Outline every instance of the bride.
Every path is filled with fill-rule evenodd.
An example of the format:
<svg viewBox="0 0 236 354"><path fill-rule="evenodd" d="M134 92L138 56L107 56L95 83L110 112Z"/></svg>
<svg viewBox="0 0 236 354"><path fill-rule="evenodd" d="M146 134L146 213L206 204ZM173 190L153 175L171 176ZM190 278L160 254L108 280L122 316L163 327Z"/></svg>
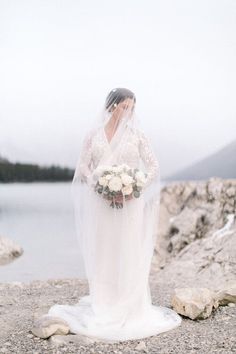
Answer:
<svg viewBox="0 0 236 354"><path fill-rule="evenodd" d="M156 238L156 228L158 219L160 198L160 167L149 139L142 129L138 125L138 120L135 112L136 98L133 92L124 88L116 88L111 91L106 98L105 103L98 120L88 132L84 138L71 187L74 204L75 217L78 245L83 261L83 272L82 277L88 281L89 289L89 294L80 298L77 304L73 305L63 304L56 304L51 307L48 314L62 318L68 323L71 333L77 333L106 341L123 341L133 339L140 339L170 330L180 325L181 317L173 310L169 308L152 304L149 282L149 274Z"/></svg>

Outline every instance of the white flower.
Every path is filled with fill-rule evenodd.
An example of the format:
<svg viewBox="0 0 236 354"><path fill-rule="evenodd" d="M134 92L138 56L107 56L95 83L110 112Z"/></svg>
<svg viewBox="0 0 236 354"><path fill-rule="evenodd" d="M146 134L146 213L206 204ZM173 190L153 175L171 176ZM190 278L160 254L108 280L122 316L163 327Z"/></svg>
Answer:
<svg viewBox="0 0 236 354"><path fill-rule="evenodd" d="M133 189L132 185L128 185L124 187L123 186L122 191L123 195L128 195L132 193Z"/></svg>
<svg viewBox="0 0 236 354"><path fill-rule="evenodd" d="M133 177L125 173L122 173L120 177L121 177L123 184L126 186L130 184L134 181Z"/></svg>
<svg viewBox="0 0 236 354"><path fill-rule="evenodd" d="M112 177L112 175L110 174L108 174L103 177L107 180L110 180Z"/></svg>
<svg viewBox="0 0 236 354"><path fill-rule="evenodd" d="M118 166L114 166L109 169L114 173L120 172L119 171L119 167Z"/></svg>
<svg viewBox="0 0 236 354"><path fill-rule="evenodd" d="M121 177L115 176L114 176L109 180L108 185L109 183L109 189L112 191L120 191L122 187L122 182L120 178Z"/></svg>
<svg viewBox="0 0 236 354"><path fill-rule="evenodd" d="M138 187L143 187L145 184L145 182L137 181L136 184Z"/></svg>
<svg viewBox="0 0 236 354"><path fill-rule="evenodd" d="M104 177L100 177L99 180L99 184L105 187L106 185L107 187L108 181L105 177Z"/></svg>
<svg viewBox="0 0 236 354"><path fill-rule="evenodd" d="M144 173L142 173L144 172L140 170L136 172L135 176L138 182L145 183L146 181L146 177Z"/></svg>
<svg viewBox="0 0 236 354"><path fill-rule="evenodd" d="M105 170L106 172L106 166L98 166L94 171L94 175L99 176L101 176L104 172Z"/></svg>

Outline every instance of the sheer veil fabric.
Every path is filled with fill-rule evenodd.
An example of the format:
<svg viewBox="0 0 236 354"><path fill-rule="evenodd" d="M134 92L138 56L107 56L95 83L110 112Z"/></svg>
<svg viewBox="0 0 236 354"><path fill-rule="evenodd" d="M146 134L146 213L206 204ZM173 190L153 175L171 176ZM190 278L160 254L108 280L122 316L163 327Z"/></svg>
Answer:
<svg viewBox="0 0 236 354"><path fill-rule="evenodd" d="M160 166L151 142L144 130L140 128L136 112L136 97L133 92L125 88L114 88L107 96L103 107L96 121L83 138L71 187L71 194L73 202L78 248L82 256L83 261L80 278L88 280L89 294L80 298L75 305L63 304L56 304L51 307L48 314L63 318L69 325L71 333L76 333L106 341L121 341L144 338L172 329L180 325L181 317L173 310L169 308L152 304L149 282L149 275L156 238L158 225L160 196ZM120 177L108 174L102 176L102 172L112 167L115 174L125 167L139 173L139 178L138 190L128 184L130 177L122 175L122 195L115 194L120 187ZM108 187L113 190L112 199L106 193ZM98 191L95 187L99 184L102 188ZM146 173L144 179L142 172Z"/></svg>

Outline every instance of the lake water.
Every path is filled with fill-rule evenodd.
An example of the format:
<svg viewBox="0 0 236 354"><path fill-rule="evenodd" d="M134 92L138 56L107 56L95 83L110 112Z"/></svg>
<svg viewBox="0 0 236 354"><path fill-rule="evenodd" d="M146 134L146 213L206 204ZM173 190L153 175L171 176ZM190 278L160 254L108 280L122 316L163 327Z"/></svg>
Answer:
<svg viewBox="0 0 236 354"><path fill-rule="evenodd" d="M18 183L0 184L0 236L5 236L16 242L23 248L24 252L22 255L11 263L0 267L0 282L13 281L19 281L28 282L35 279L64 278L69 278L80 277L81 262L81 258L78 252L73 206L73 203L70 192L71 182L46 183Z"/></svg>
<svg viewBox="0 0 236 354"><path fill-rule="evenodd" d="M27 282L33 279L43 279L54 278L75 277L79 276L80 262L80 258L77 250L75 226L72 201L70 193L71 182L60 182L56 183L18 183L0 184L0 235L7 237L15 241L24 249L24 254L11 263L0 267L0 282L7 281L22 281Z"/></svg>

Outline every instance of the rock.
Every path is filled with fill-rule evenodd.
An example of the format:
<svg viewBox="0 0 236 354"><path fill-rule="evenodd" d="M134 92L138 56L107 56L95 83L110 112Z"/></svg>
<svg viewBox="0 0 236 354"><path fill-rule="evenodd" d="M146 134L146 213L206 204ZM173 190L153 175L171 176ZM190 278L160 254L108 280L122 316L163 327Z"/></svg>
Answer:
<svg viewBox="0 0 236 354"><path fill-rule="evenodd" d="M69 333L69 327L66 321L58 317L52 316L46 314L37 319L34 323L33 327L30 331L36 336L42 338L47 338L54 334L59 334L63 335Z"/></svg>
<svg viewBox="0 0 236 354"><path fill-rule="evenodd" d="M204 232L196 232L202 227L207 224L207 219L205 210L198 209L194 210L186 206L178 215L178 216L170 221L170 227L169 231L170 239L170 244L169 248L173 251L173 255L178 253L180 251L187 245L196 239L198 237L199 239Z"/></svg>
<svg viewBox="0 0 236 354"><path fill-rule="evenodd" d="M207 185L208 199L209 200L215 200L220 198L223 187L223 181L219 178L211 177L213 178L210 178Z"/></svg>
<svg viewBox="0 0 236 354"><path fill-rule="evenodd" d="M230 287L226 289L219 290L216 294L216 298L219 303L219 305L227 305L230 303L236 304L236 281L235 284Z"/></svg>
<svg viewBox="0 0 236 354"><path fill-rule="evenodd" d="M165 281L171 280L177 287L201 287L214 288L226 285L228 281L235 280L236 276L235 268L236 258L236 224L235 220L236 210L236 180L230 180L213 177L206 181L189 181L173 182L163 187L161 191L160 220L156 239L155 252L152 262L151 277L160 277Z"/></svg>
<svg viewBox="0 0 236 354"><path fill-rule="evenodd" d="M147 352L146 353L148 352L146 345L147 344L143 341L140 341L136 347L135 346L135 350Z"/></svg>
<svg viewBox="0 0 236 354"><path fill-rule="evenodd" d="M209 317L213 309L218 307L218 303L215 299L215 292L210 290L206 288L177 288L174 295L171 300L171 304L176 312L192 319L205 319Z"/></svg>
<svg viewBox="0 0 236 354"><path fill-rule="evenodd" d="M194 287L198 286L202 287L221 288L227 287L227 283L235 279L235 268L236 230L231 234L226 234L222 237L211 237L201 240L197 240L187 246L173 259L169 263L165 265L161 275L156 272L156 276L162 277L163 281L171 279L177 286Z"/></svg>
<svg viewBox="0 0 236 354"><path fill-rule="evenodd" d="M23 250L21 247L11 240L5 237L1 236L0 237L0 265L8 264L9 263L23 254Z"/></svg>
<svg viewBox="0 0 236 354"><path fill-rule="evenodd" d="M235 187L231 187L233 186L229 187L226 191L226 195L231 198L235 197L236 193L236 191Z"/></svg>

